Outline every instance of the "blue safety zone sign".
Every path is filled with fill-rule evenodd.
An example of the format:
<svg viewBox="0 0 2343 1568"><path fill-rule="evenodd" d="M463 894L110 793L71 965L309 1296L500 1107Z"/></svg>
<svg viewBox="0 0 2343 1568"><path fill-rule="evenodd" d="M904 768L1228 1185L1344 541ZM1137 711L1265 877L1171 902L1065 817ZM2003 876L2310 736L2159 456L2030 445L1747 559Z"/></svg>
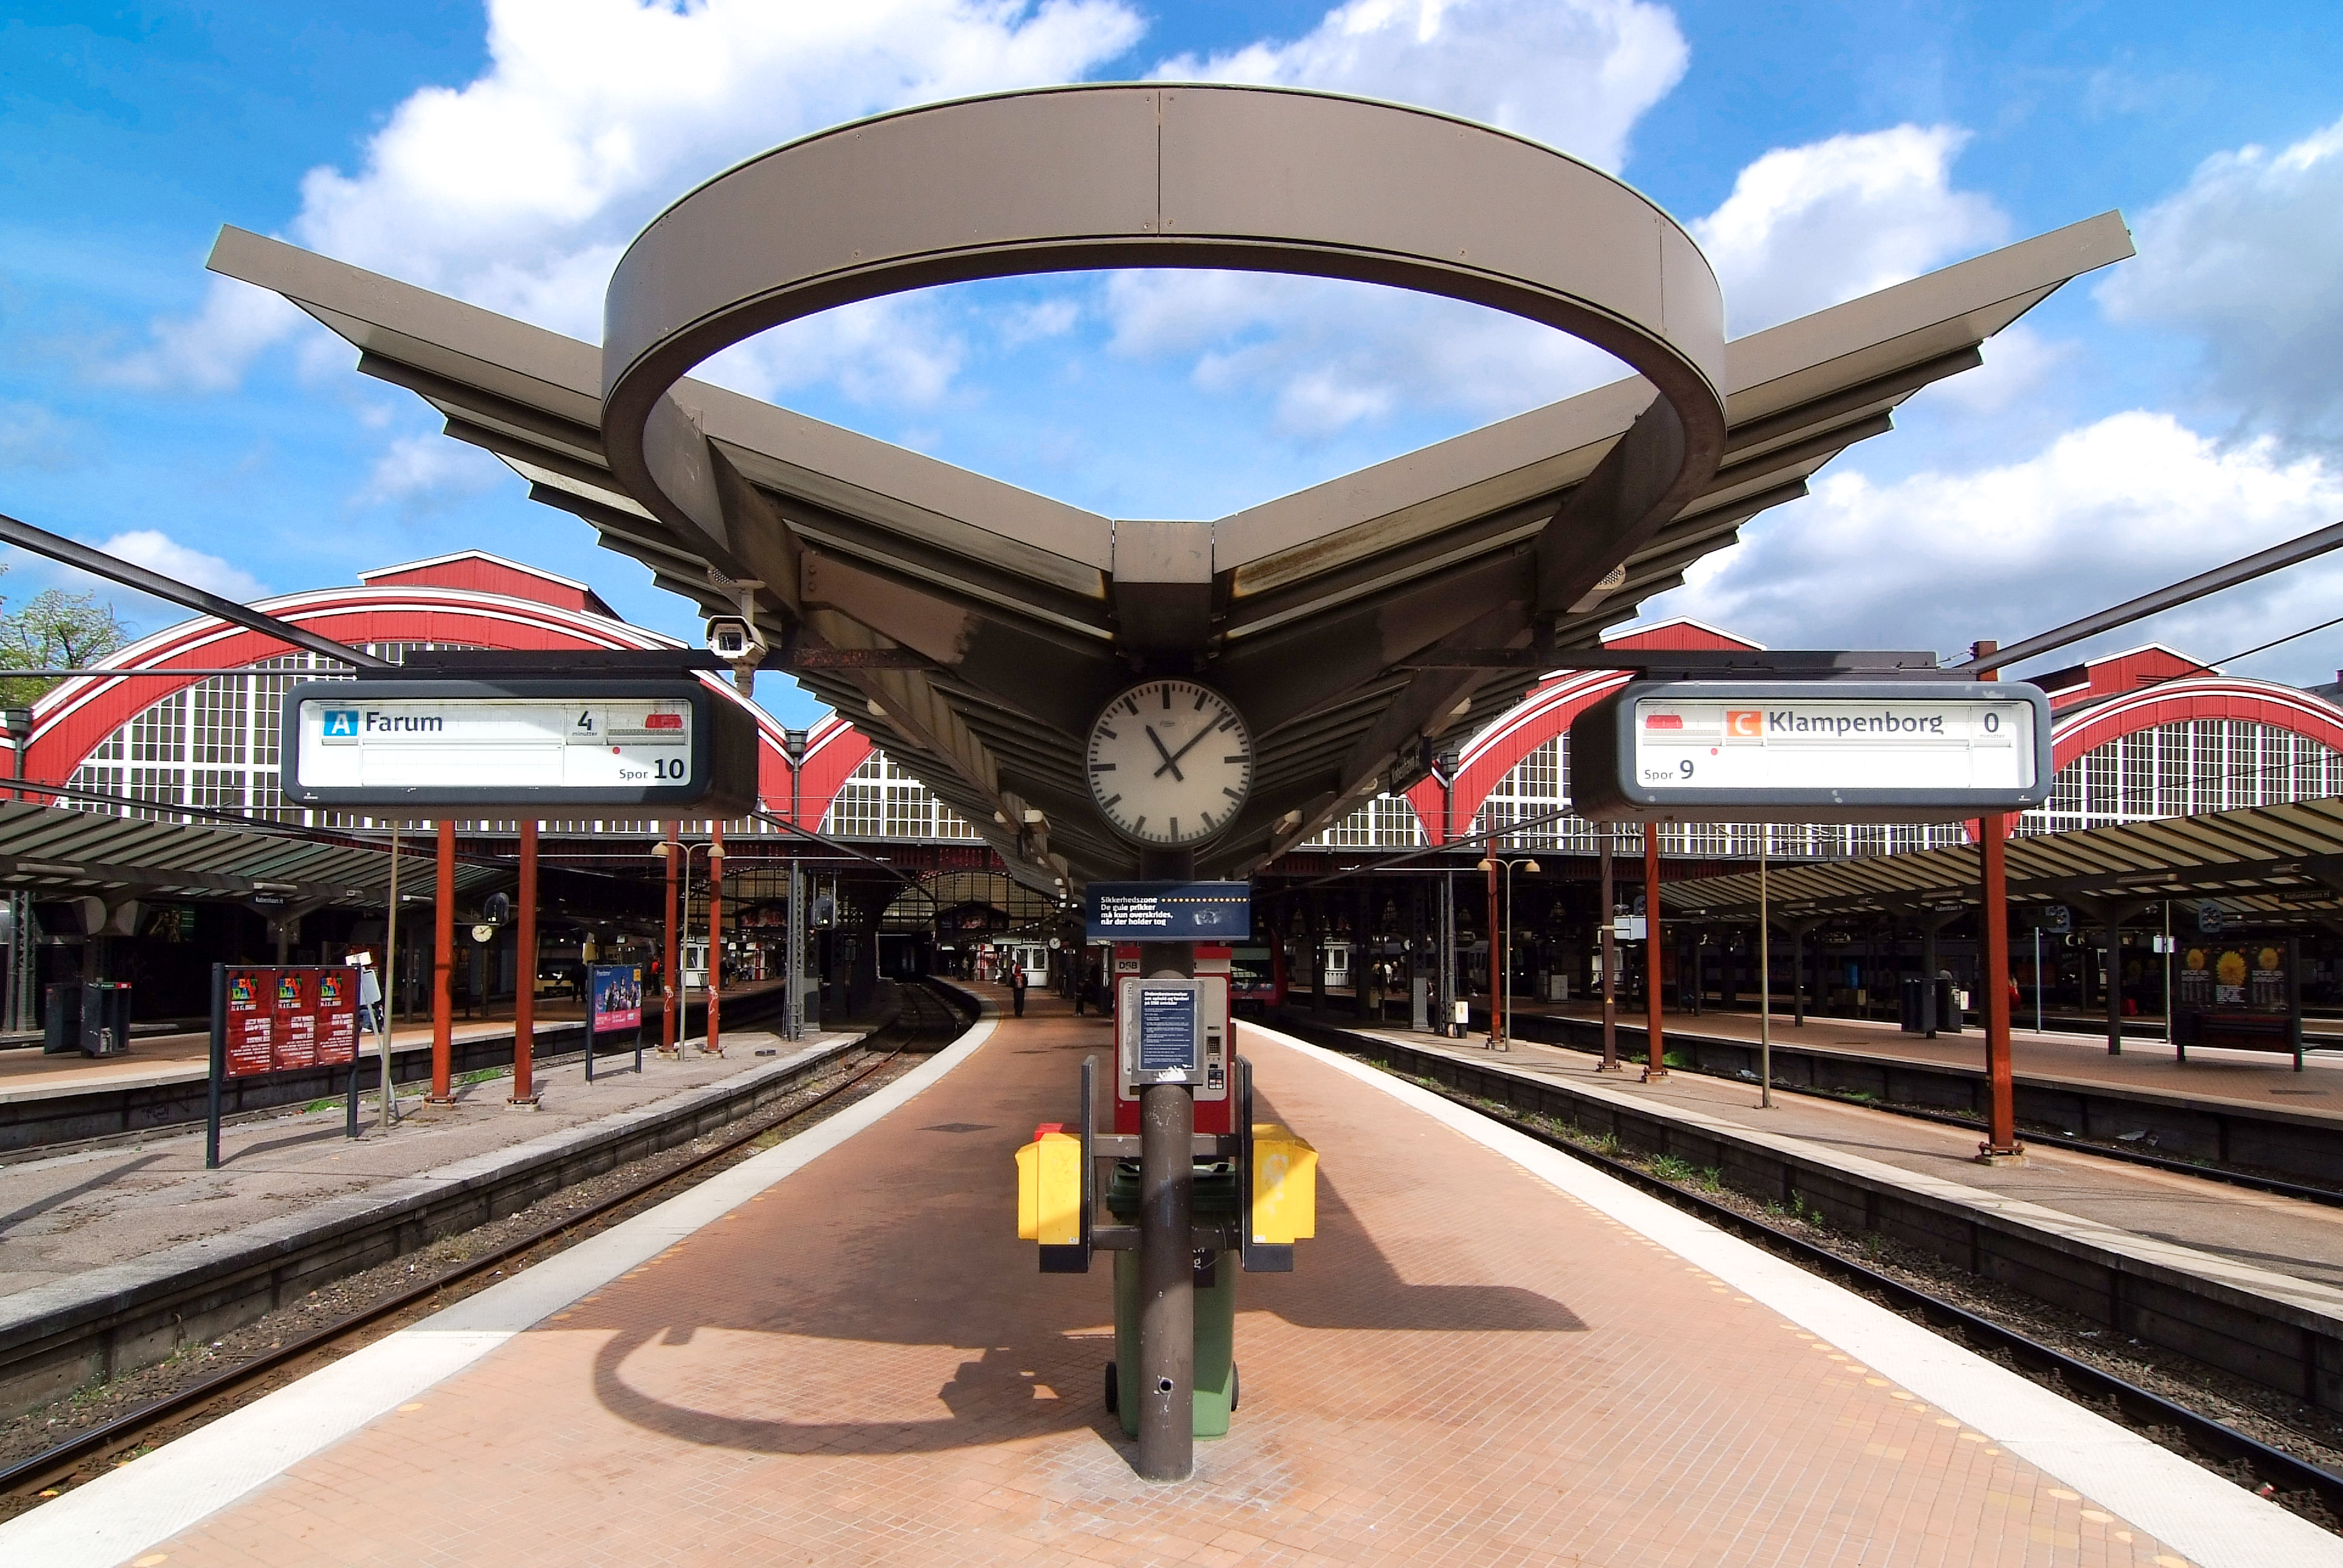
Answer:
<svg viewBox="0 0 2343 1568"><path fill-rule="evenodd" d="M1197 994L1192 988L1141 987L1140 993L1138 1064L1140 1072L1170 1071L1193 1072L1197 1065Z"/></svg>

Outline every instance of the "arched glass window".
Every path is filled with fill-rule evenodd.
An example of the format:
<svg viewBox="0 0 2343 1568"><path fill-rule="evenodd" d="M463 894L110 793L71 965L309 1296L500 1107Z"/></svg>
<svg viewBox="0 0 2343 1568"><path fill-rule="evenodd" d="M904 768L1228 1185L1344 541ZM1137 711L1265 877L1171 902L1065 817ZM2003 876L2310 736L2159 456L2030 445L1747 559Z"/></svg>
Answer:
<svg viewBox="0 0 2343 1568"><path fill-rule="evenodd" d="M2343 795L2343 752L2276 725L2252 720L2207 719L2179 721L2133 732L2094 748L2056 771L2048 806L2022 815L2016 830L2028 835Z"/></svg>

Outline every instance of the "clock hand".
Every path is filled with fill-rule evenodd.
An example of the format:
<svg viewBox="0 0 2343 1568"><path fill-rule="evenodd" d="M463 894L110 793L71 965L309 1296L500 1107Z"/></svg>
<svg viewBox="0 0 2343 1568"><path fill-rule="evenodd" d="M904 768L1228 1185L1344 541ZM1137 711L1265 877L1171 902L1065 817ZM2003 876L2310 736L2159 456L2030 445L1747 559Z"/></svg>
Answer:
<svg viewBox="0 0 2343 1568"><path fill-rule="evenodd" d="M1185 756L1212 732L1209 729L1200 732L1176 752L1166 756L1164 765L1157 769L1157 777L1167 768L1172 770L1176 779L1185 781L1176 767L1178 760ZM1158 741L1159 750L1162 749Z"/></svg>
<svg viewBox="0 0 2343 1568"><path fill-rule="evenodd" d="M1164 760L1153 776L1159 776L1167 769L1172 772L1175 781L1184 782L1184 777L1176 765L1176 759L1164 745L1151 726L1143 726L1150 739Z"/></svg>

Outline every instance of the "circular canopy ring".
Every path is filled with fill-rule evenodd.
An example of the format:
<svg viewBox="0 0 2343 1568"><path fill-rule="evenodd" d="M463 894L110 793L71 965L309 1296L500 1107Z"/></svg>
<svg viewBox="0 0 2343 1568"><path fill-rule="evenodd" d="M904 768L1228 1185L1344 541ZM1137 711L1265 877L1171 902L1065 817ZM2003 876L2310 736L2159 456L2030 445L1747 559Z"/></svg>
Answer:
<svg viewBox="0 0 2343 1568"><path fill-rule="evenodd" d="M847 304L926 286L1001 276L1133 267L1232 268L1363 281L1459 299L1539 322L1604 348L1646 377L1680 429L1678 470L1654 488L1680 503L1713 473L1723 446L1724 307L1713 270L1684 228L1632 187L1555 150L1497 130L1418 109L1286 88L1152 85L1042 89L921 106L834 128L776 148L711 179L669 207L628 247L606 294L602 419L606 457L626 490L666 519L726 534L718 487L696 423L667 393L700 361L767 328Z"/></svg>

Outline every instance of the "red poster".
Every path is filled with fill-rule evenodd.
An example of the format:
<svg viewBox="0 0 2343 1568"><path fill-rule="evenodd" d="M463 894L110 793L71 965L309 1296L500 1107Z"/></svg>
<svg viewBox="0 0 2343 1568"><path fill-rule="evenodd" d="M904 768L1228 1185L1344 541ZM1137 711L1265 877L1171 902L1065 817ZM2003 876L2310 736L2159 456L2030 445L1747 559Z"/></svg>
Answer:
<svg viewBox="0 0 2343 1568"><path fill-rule="evenodd" d="M317 975L312 971L295 970L277 970L274 992L277 1024L273 1065L278 1070L315 1067L318 1060L318 1022L317 1010Z"/></svg>
<svg viewBox="0 0 2343 1568"><path fill-rule="evenodd" d="M226 1060L228 1077L254 1076L271 1070L275 1039L275 970L230 968L226 974Z"/></svg>
<svg viewBox="0 0 2343 1568"><path fill-rule="evenodd" d="M327 968L317 973L317 1060L322 1065L345 1066L355 1060L357 1053L357 1001L360 971L353 968Z"/></svg>

